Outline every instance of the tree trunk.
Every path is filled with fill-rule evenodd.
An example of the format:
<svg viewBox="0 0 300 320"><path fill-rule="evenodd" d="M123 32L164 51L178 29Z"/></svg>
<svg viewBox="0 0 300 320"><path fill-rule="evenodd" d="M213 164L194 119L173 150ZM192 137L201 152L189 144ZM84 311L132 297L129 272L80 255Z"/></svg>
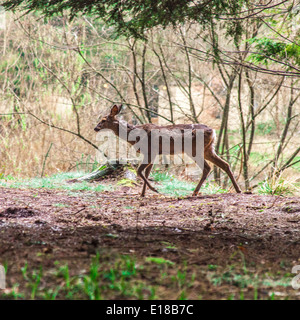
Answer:
<svg viewBox="0 0 300 320"><path fill-rule="evenodd" d="M67 182L80 182L85 181L90 182L100 180L100 179L105 177L114 173L116 176L120 176L121 179L125 179L136 180L136 175L135 170L131 170L130 167L133 167L133 163L120 164L118 161L109 161L92 172L87 174L82 177L75 179L70 180Z"/></svg>

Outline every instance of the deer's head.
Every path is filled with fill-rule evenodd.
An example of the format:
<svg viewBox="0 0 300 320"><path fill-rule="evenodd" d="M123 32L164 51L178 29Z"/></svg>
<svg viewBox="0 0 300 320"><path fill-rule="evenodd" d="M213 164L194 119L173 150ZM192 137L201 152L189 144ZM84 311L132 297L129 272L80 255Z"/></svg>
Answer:
<svg viewBox="0 0 300 320"><path fill-rule="evenodd" d="M113 128L117 123L118 125L118 120L115 118L117 114L119 114L122 108L122 105L116 106L118 105L114 105L111 109L110 113L106 116L103 117L94 129L97 132L103 129L113 129Z"/></svg>

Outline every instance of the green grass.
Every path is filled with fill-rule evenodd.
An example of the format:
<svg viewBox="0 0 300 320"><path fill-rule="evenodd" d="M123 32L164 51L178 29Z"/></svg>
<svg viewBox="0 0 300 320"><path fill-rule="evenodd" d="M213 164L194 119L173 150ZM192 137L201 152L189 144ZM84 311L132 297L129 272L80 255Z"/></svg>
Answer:
<svg viewBox="0 0 300 320"><path fill-rule="evenodd" d="M265 152L262 152L252 151L250 155L249 160L253 165L259 165L259 166L266 161L266 159L272 158L271 157L271 155Z"/></svg>
<svg viewBox="0 0 300 320"><path fill-rule="evenodd" d="M60 189L74 191L84 190L89 191L98 191L98 192L111 189L111 187L106 185L105 186L98 183L79 182L71 183L66 182L72 179L79 178L85 174L82 172L70 172L68 173L61 173L57 174L47 177L40 178L22 179L14 179L11 177L7 180L4 176L0 181L0 186L4 187L26 189L38 189L42 188L53 189Z"/></svg>
<svg viewBox="0 0 300 320"><path fill-rule="evenodd" d="M95 255L83 265L78 262L71 264L56 261L51 264L47 263L47 267L37 266L33 268L26 263L19 269L15 265L14 277L8 276L7 281L14 281L7 283L7 288L4 292L0 292L0 299L37 299L54 300L58 299L67 300L91 300L132 299L136 300L173 299L183 300L190 299L200 299L206 294L208 289L213 297L217 296L229 299L270 299L276 299L274 292L279 292L284 299L289 298L287 291L291 285L292 274L278 271L273 273L264 266L254 267L255 263L248 269L244 259L223 266L219 265L192 265L183 260L175 262L161 257L144 256L144 257L102 251ZM6 273L11 271L6 269Z"/></svg>
<svg viewBox="0 0 300 320"><path fill-rule="evenodd" d="M182 180L176 178L172 175L168 173L163 173L156 171L152 171L151 176L155 182L159 182L160 184L156 186L159 192L170 195L175 196L186 196L192 193L197 186L198 182L194 182ZM204 194L226 193L228 190L223 189L214 183L212 182L208 182L202 186L200 191Z"/></svg>
<svg viewBox="0 0 300 320"><path fill-rule="evenodd" d="M97 191L99 192L107 190L111 190L120 186L124 186L123 182L124 179L115 184L114 186L110 185L103 185L99 183L82 182L68 183L67 181L72 179L79 178L85 174L82 172L71 172L67 173L60 173L42 178L20 179L14 179L12 176L0 178L0 186L4 187L24 189L38 189L42 188L51 189L59 189L73 191L79 191L83 190L88 191ZM155 180L157 189L160 193L178 197L192 194L198 182L194 182L177 179L172 175L155 171L150 176ZM221 193L228 192L211 182L202 186L201 192L205 194ZM135 186L131 182L130 186Z"/></svg>
<svg viewBox="0 0 300 320"><path fill-rule="evenodd" d="M280 177L273 176L273 177L265 179L265 181L259 183L258 186L258 190L259 194L276 195L280 196L284 196L293 195L296 186L292 183L287 180Z"/></svg>
<svg viewBox="0 0 300 320"><path fill-rule="evenodd" d="M220 287L226 285L238 288L240 295L237 299L244 300L244 290L253 289L253 299L258 300L258 289L263 290L268 290L270 294L268 299L274 300L275 296L273 291L276 287L276 291L283 291L286 289L291 287L291 279L292 275L289 273L282 274L279 270L275 274L263 268L259 273L257 268L253 269L254 263L251 263L249 269L249 263L247 264L244 254L240 251L236 251L232 254L231 259L235 257L240 261L236 262L223 267L215 265L208 265L208 269L207 278L213 286ZM234 299L234 296L228 296L228 299ZM284 297L288 299L288 296Z"/></svg>
<svg viewBox="0 0 300 320"><path fill-rule="evenodd" d="M256 275L252 273L246 274L242 274L231 271L226 271L221 274L215 274L209 275L209 279L212 284L216 286L220 286L225 283L233 285L243 289L249 286L254 287L279 287L277 286L286 287L290 287L291 283L290 277L283 277L279 279L275 280L270 276L265 275L265 278L260 278Z"/></svg>
<svg viewBox="0 0 300 320"><path fill-rule="evenodd" d="M296 162L298 163L296 163L291 167L297 170L298 171L300 171L300 160L300 156L296 156L293 161L293 163ZM297 162L298 160L299 162Z"/></svg>
<svg viewBox="0 0 300 320"><path fill-rule="evenodd" d="M267 122L259 123L257 124L257 128L256 130L258 135L264 136L266 135L270 135L275 132L276 132L276 126L274 122L273 121L269 121Z"/></svg>
<svg viewBox="0 0 300 320"><path fill-rule="evenodd" d="M101 255L98 253L92 259L87 270L82 270L76 273L69 268L68 264L62 264L56 261L53 268L45 270L40 266L39 268L30 270L27 262L19 271L18 282L11 284L11 289L0 295L0 299L44 299L48 300L63 299L86 299L90 300L115 299L144 299L151 300L159 298L157 294L157 287L161 287L164 294L166 287L173 291L178 292L178 299L185 299L187 296L187 290L192 287L195 279L195 275L190 276L187 272L186 264L180 265L176 265L172 261L161 258L147 257L138 262L136 256L122 255ZM150 272L154 272L152 278Z"/></svg>
<svg viewBox="0 0 300 320"><path fill-rule="evenodd" d="M41 178L21 179L16 179L11 176L0 176L0 187L5 187L23 189L42 189L40 188L53 189L68 190L70 193L80 191L92 191L100 192L124 186L123 181L124 179L112 185L106 184L104 185L99 183L81 182L69 183L66 181L81 177L86 173L82 172L70 172L68 173L60 173ZM150 176L155 182L153 185L157 188L160 193L176 197L184 197L192 194L198 182L187 181L187 180L177 178L173 175L167 172L153 171ZM289 195L293 193L294 186L282 178L274 180L266 180L260 183L259 184L258 192L261 194ZM210 181L205 183L201 188L200 192L203 194L219 194L228 192L228 189L223 189L214 182ZM135 183L131 183L127 185L134 187ZM253 156L261 157L259 153ZM141 188L142 185L137 186Z"/></svg>

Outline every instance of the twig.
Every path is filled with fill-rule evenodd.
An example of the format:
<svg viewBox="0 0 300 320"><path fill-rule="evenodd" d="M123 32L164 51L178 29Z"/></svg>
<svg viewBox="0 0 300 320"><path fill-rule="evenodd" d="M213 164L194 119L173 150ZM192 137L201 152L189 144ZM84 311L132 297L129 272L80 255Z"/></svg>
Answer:
<svg viewBox="0 0 300 320"><path fill-rule="evenodd" d="M135 239L138 239L139 230L138 226L139 220L139 212L136 212L136 232Z"/></svg>
<svg viewBox="0 0 300 320"><path fill-rule="evenodd" d="M86 207L83 207L83 208L74 213L74 215L79 213L86 209Z"/></svg>
<svg viewBox="0 0 300 320"><path fill-rule="evenodd" d="M43 177L45 167L46 161L49 155L51 148L53 144L52 141L50 145L50 146L45 156L42 169L41 178Z"/></svg>

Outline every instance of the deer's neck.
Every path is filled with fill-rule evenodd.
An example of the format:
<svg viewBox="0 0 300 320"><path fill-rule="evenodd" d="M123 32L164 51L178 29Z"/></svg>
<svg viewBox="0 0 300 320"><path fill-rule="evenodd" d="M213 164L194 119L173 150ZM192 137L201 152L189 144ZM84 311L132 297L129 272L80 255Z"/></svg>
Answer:
<svg viewBox="0 0 300 320"><path fill-rule="evenodd" d="M135 129L135 126L132 125L123 120L120 120L116 122L112 128L111 128L116 135L122 139L128 141L128 137L130 132Z"/></svg>

